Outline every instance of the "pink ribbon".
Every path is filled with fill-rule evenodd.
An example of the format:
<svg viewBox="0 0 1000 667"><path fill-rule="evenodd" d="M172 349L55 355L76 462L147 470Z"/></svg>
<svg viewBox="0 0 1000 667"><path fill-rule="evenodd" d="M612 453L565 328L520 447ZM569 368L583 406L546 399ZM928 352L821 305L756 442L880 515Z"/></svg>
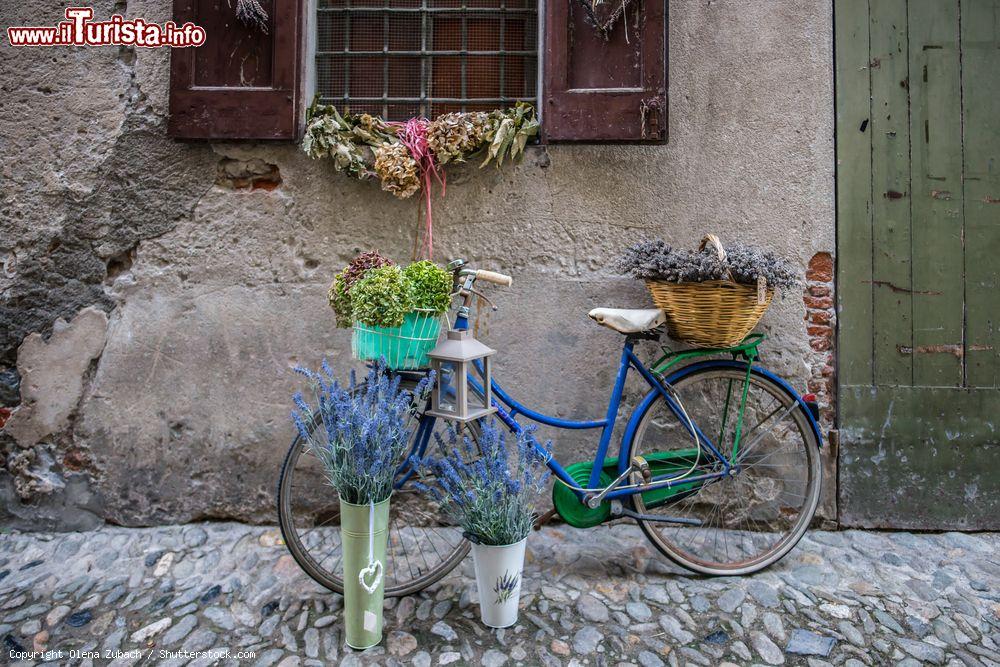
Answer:
<svg viewBox="0 0 1000 667"><path fill-rule="evenodd" d="M430 122L424 118L412 118L402 123L389 123L397 129L397 136L410 153L411 157L417 162L420 171L426 204L426 228L423 246L427 259L433 259L432 200L432 185L435 178L440 185L444 197L446 188L446 178L445 173L438 164L433 153L430 149L427 140L427 130Z"/></svg>

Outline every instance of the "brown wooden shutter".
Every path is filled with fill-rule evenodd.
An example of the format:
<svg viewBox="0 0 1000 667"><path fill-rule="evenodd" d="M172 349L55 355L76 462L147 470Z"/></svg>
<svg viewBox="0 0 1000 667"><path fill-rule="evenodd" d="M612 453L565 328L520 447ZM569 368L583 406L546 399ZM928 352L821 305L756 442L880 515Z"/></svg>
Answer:
<svg viewBox="0 0 1000 667"><path fill-rule="evenodd" d="M207 36L204 44L196 48L173 49L171 55L171 75L169 135L180 138L215 139L295 139L300 128L302 53L302 0L260 0L269 15L268 33L245 25L235 18L235 3L224 0L174 0L174 19L179 26L189 21L204 28Z"/></svg>
<svg viewBox="0 0 1000 667"><path fill-rule="evenodd" d="M666 0L630 0L604 37L583 4L593 0L546 0L545 5L545 28L543 108L543 135L546 141L631 142L663 143L666 139L667 92L667 13ZM616 11L620 13L622 0L606 0L590 7L599 24L606 23Z"/></svg>

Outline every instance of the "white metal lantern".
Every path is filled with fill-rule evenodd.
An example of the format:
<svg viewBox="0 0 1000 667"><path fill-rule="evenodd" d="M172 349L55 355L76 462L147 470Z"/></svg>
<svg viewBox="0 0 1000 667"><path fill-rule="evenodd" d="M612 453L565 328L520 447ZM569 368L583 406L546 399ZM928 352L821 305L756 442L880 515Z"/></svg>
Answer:
<svg viewBox="0 0 1000 667"><path fill-rule="evenodd" d="M431 361L431 368L437 373L437 379L432 395L432 407L426 414L463 423L475 420L497 411L492 404L491 373L491 358L495 351L474 338L469 330L459 331L449 330L446 337L428 355ZM482 396L469 388L469 376L477 377L483 388ZM482 373L475 366L476 361L481 361Z"/></svg>

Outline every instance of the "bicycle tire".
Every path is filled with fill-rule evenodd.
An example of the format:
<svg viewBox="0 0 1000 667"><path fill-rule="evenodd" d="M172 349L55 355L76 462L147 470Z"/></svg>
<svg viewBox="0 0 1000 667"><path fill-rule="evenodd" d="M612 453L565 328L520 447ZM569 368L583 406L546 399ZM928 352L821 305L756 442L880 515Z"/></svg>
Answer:
<svg viewBox="0 0 1000 667"><path fill-rule="evenodd" d="M808 463L808 480L803 509L799 514L793 530L762 556L742 565L720 567L718 563L711 564L701 559L693 558L683 550L666 540L657 528L658 521L636 519L641 530L657 550L674 563L688 570L710 576L741 576L762 570L780 560L796 546L810 526L817 510L822 487L822 472L819 443L813 430L805 408L800 403L787 414L792 415L802 439L802 444ZM738 362L720 362L693 371L673 383L678 390L683 388L682 383L691 383L702 377L710 376L735 378L745 377L746 366ZM797 398L788 388L772 380L763 372L753 368L750 380L773 397L785 396L787 410ZM663 402L661 397L647 404L627 449L630 458L636 455L636 441L644 432L644 424L652 418L654 406ZM632 507L639 515L647 512L641 496L634 496L629 499ZM663 507L675 507L681 502L695 497L710 484L696 491Z"/></svg>

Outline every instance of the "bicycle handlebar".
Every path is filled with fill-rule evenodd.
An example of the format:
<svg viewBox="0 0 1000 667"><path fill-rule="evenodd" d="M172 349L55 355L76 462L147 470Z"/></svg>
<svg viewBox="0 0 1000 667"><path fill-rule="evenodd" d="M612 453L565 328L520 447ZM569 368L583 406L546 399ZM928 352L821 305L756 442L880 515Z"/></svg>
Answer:
<svg viewBox="0 0 1000 667"><path fill-rule="evenodd" d="M508 275L496 272L481 269L476 271L476 277L477 279L503 286L510 287L512 284L512 277Z"/></svg>

